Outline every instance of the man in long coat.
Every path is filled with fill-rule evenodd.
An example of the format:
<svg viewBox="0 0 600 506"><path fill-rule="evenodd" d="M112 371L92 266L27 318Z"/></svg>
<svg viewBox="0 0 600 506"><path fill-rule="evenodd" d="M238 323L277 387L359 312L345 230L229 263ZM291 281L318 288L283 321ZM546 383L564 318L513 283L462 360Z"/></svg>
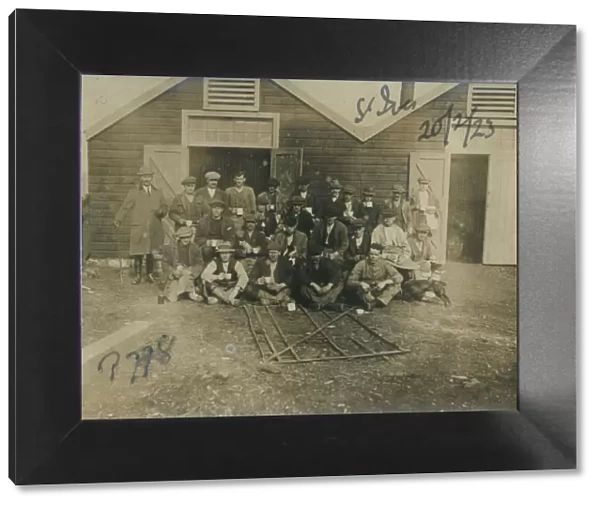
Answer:
<svg viewBox="0 0 600 506"><path fill-rule="evenodd" d="M168 204L161 190L152 184L153 171L143 166L137 174L141 178L136 188L130 190L116 215L114 222L116 228L120 227L126 215L130 212L131 216L130 242L129 251L134 261L134 276L133 284L140 284L142 277L142 268L143 258L146 257L146 278L148 282L153 283L151 275L154 270L154 255L159 255L164 241L164 233L161 221L168 212Z"/></svg>

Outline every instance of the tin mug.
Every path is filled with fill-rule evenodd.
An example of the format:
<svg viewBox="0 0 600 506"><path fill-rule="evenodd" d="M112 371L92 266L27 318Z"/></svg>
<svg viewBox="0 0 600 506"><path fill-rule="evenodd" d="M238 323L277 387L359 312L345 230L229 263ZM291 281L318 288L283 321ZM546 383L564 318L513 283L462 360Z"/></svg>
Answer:
<svg viewBox="0 0 600 506"><path fill-rule="evenodd" d="M226 280L230 280L231 278L231 274L229 273L225 273L225 278Z"/></svg>
<svg viewBox="0 0 600 506"><path fill-rule="evenodd" d="M238 208L236 209L236 213L238 216L242 216L243 214L243 208Z"/></svg>
<svg viewBox="0 0 600 506"><path fill-rule="evenodd" d="M307 207L305 208L308 213L312 214L312 207Z"/></svg>
<svg viewBox="0 0 600 506"><path fill-rule="evenodd" d="M258 254L260 252L260 248L258 247L253 247L252 252L253 250L253 254Z"/></svg>
<svg viewBox="0 0 600 506"><path fill-rule="evenodd" d="M296 309L295 303L293 302L291 302L287 304L287 310L291 312L295 311Z"/></svg>
<svg viewBox="0 0 600 506"><path fill-rule="evenodd" d="M159 294L158 297L158 304L164 304L165 300L165 297L161 294Z"/></svg>

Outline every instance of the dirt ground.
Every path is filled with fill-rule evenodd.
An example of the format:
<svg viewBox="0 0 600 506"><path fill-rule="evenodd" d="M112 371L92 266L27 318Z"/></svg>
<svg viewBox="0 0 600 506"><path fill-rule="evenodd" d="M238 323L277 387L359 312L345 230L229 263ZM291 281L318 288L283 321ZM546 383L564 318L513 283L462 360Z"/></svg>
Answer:
<svg viewBox="0 0 600 506"><path fill-rule="evenodd" d="M158 288L151 285L132 286L127 278L121 285L116 268L99 268L99 279L84 279L83 304L83 348L134 322L149 322L148 326L135 338L121 344L121 351L139 351L146 343L154 346L162 334L177 337L170 351L171 360L151 360L147 378L143 378L141 365L135 383L130 382L136 360L122 356L110 382L110 358L101 373L96 368L105 351L90 361L93 371L83 382L83 418L134 418L346 413L491 409L516 409L517 353L516 268L455 264L447 264L445 278L453 305L448 309L437 303L402 303L394 300L389 307L357 317L410 353L387 357L292 364L262 363L243 309L200 304L189 301L161 305L157 303ZM349 336L379 350L391 349L387 344L378 342L356 323L345 317L325 330L336 344L349 351L357 351ZM290 343L296 341L316 329L300 310L292 313L276 308L272 312ZM301 356L328 356L336 354L322 337L316 336L297 349ZM264 309L260 308L261 318L269 335L279 349L284 348ZM323 314L311 313L320 326L327 321Z"/></svg>

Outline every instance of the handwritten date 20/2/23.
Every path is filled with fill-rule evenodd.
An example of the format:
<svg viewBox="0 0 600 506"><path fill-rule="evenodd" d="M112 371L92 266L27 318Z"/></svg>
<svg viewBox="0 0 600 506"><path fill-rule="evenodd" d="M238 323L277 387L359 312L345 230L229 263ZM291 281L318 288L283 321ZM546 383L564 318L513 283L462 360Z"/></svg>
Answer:
<svg viewBox="0 0 600 506"><path fill-rule="evenodd" d="M418 138L418 141L430 139L440 135L444 130L444 146L449 145L449 134L452 127L455 131L459 128L465 127L465 134L463 143L463 147L466 148L470 140L478 137L489 138L493 136L495 132L495 128L491 119L485 119L485 127L483 124L485 118L473 118L478 108L474 106L469 116L464 117L462 113L453 114L453 104L451 104L443 115L437 118L433 123L428 120L423 121L419 128L421 132Z"/></svg>

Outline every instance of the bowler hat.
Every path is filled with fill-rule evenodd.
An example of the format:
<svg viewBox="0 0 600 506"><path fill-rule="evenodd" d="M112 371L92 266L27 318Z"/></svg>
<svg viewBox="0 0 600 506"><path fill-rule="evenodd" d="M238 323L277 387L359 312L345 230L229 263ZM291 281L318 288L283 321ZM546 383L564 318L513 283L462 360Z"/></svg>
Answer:
<svg viewBox="0 0 600 506"><path fill-rule="evenodd" d="M220 253L229 252L233 252L235 251L230 241L223 241L217 248L217 252Z"/></svg>
<svg viewBox="0 0 600 506"><path fill-rule="evenodd" d="M181 183L183 185L192 184L196 184L196 178L192 176L191 176L182 180Z"/></svg>
<svg viewBox="0 0 600 506"><path fill-rule="evenodd" d="M154 173L151 169L144 165L145 166L140 167L140 168L137 173L138 176L151 175L155 174Z"/></svg>
<svg viewBox="0 0 600 506"><path fill-rule="evenodd" d="M339 181L336 179L335 179L330 182L330 189L341 189L343 188Z"/></svg>
<svg viewBox="0 0 600 506"><path fill-rule="evenodd" d="M324 249L320 244L314 243L309 243L308 248L308 255L311 256L321 255L322 254Z"/></svg>
<svg viewBox="0 0 600 506"><path fill-rule="evenodd" d="M333 205L328 205L330 206L327 206L323 214L326 217L338 217L342 215L341 210L337 207Z"/></svg>
<svg viewBox="0 0 600 506"><path fill-rule="evenodd" d="M270 178L267 183L267 186L270 187L274 187L276 188L280 186L280 181L275 178Z"/></svg>
<svg viewBox="0 0 600 506"><path fill-rule="evenodd" d="M293 227L297 226L298 222L297 218L290 213L285 215L283 220L283 224L288 227Z"/></svg>
<svg viewBox="0 0 600 506"><path fill-rule="evenodd" d="M310 183L310 179L309 177L305 175L300 175L297 181L299 185L309 185Z"/></svg>
<svg viewBox="0 0 600 506"><path fill-rule="evenodd" d="M392 188L392 192L397 193L406 193L405 187L403 185L399 184L394 184Z"/></svg>
<svg viewBox="0 0 600 506"><path fill-rule="evenodd" d="M208 180L218 180L222 177L221 176L218 172L212 171L205 173L205 179Z"/></svg>
<svg viewBox="0 0 600 506"><path fill-rule="evenodd" d="M375 195L375 192L372 186L368 185L363 188L362 193L364 195L371 196Z"/></svg>
<svg viewBox="0 0 600 506"><path fill-rule="evenodd" d="M215 199L209 202L209 207L215 207L219 206L224 208L226 207L226 203L219 199Z"/></svg>
<svg viewBox="0 0 600 506"><path fill-rule="evenodd" d="M193 229L189 227L185 226L180 228L179 228L176 233L176 237L178 238L191 237L193 234Z"/></svg>

